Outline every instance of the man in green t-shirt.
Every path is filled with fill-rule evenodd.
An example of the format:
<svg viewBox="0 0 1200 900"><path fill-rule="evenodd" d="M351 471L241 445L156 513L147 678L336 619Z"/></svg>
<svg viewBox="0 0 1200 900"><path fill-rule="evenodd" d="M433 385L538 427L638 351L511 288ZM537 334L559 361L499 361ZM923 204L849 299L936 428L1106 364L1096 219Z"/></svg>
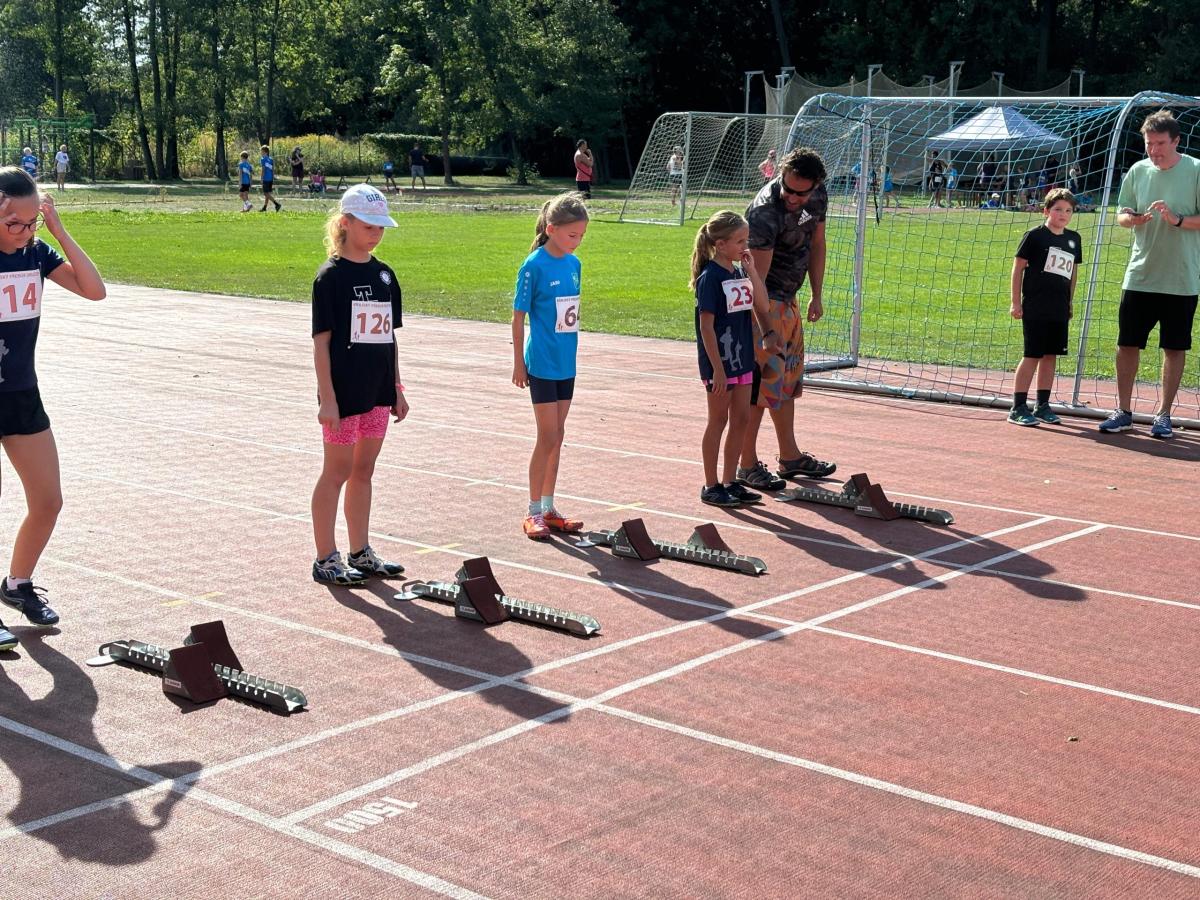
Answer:
<svg viewBox="0 0 1200 900"><path fill-rule="evenodd" d="M1116 361L1118 407L1099 427L1105 434L1132 429L1132 389L1140 359L1151 329L1159 325L1159 345L1162 350L1161 403L1150 430L1153 437L1172 438L1171 410L1180 383L1191 338L1200 285L1200 160L1178 152L1180 128L1172 113L1162 109L1146 117L1141 128L1148 157L1132 166L1120 185L1117 220L1119 226L1133 229L1132 251L1123 282Z"/></svg>

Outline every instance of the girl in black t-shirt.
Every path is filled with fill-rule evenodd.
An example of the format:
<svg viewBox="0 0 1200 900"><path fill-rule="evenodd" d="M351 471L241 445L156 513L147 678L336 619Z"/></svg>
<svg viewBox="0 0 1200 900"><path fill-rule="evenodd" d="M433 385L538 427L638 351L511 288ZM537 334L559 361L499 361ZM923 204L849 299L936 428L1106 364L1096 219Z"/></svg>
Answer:
<svg viewBox="0 0 1200 900"><path fill-rule="evenodd" d="M45 602L43 589L32 584L33 571L52 534L62 502L58 454L48 418L42 404L33 362L41 312L43 283L45 278L86 299L101 300L107 290L94 264L68 233L49 195L39 195L35 181L19 168L0 168L0 442L24 488L28 510L15 539L7 578L0 578L0 602L21 612L31 624L44 627L56 625L60 618ZM0 651L15 647L17 638L0 623ZM42 226L61 246L62 256L35 235Z"/></svg>
<svg viewBox="0 0 1200 900"><path fill-rule="evenodd" d="M383 194L365 183L347 190L327 223L326 246L331 257L319 268L312 290L314 357L318 388L318 419L324 432L323 468L312 497L312 517L317 554L311 573L315 581L340 585L359 584L372 575L394 578L404 572L403 566L383 561L368 544L373 470L387 430L389 413L398 423L409 413L398 369L394 329L401 326L401 293L393 270L372 255L386 228L395 226ZM343 484L347 487L344 506L352 551L345 562L336 548L335 529L338 503Z"/></svg>

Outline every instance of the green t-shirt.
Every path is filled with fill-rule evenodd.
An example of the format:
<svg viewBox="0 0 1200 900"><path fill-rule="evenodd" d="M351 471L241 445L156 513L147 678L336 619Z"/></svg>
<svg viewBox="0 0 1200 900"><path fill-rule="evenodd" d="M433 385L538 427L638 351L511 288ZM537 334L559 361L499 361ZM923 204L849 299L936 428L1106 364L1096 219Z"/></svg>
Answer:
<svg viewBox="0 0 1200 900"><path fill-rule="evenodd" d="M1200 295L1200 231L1178 228L1156 216L1151 221L1133 229L1133 246L1123 283L1123 289L1186 296ZM1166 171L1159 170L1146 158L1131 167L1121 184L1117 206L1144 213L1152 201L1163 200L1175 215L1191 216L1200 213L1200 159L1182 154L1179 162Z"/></svg>

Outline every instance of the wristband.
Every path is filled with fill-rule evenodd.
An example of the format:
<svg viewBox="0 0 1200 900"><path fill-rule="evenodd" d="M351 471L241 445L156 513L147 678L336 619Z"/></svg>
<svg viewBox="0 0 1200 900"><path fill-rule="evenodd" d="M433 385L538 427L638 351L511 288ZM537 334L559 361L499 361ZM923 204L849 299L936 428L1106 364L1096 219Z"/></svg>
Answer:
<svg viewBox="0 0 1200 900"><path fill-rule="evenodd" d="M1176 223L1174 223L1175 227L1181 228L1183 221L1184 217L1181 213Z"/></svg>

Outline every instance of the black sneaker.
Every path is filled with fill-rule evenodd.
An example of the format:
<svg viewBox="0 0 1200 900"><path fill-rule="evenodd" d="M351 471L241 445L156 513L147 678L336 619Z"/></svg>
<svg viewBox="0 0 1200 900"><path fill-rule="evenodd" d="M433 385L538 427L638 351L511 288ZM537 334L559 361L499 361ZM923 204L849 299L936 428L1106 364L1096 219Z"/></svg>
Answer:
<svg viewBox="0 0 1200 900"><path fill-rule="evenodd" d="M313 580L318 582L343 586L359 585L367 581L368 576L359 570L346 564L343 560L340 553L336 551L328 557L314 561L312 571Z"/></svg>
<svg viewBox="0 0 1200 900"><path fill-rule="evenodd" d="M742 505L741 501L734 498L723 484L719 483L711 487L707 487L703 488L700 494L700 498L703 503L710 505L722 507L738 507Z"/></svg>
<svg viewBox="0 0 1200 900"><path fill-rule="evenodd" d="M41 627L51 627L59 623L59 616L45 602L41 597L46 593L44 588L36 587L29 581L22 582L15 590L9 590L7 579L2 579L0 583L0 601L21 612L31 624Z"/></svg>
<svg viewBox="0 0 1200 900"><path fill-rule="evenodd" d="M782 478L788 478L800 475L816 478L827 477L833 474L837 467L835 463L818 460L810 454L802 452L801 456L792 460L779 459L776 474Z"/></svg>
<svg viewBox="0 0 1200 900"><path fill-rule="evenodd" d="M348 565L368 576L389 577L397 577L404 573L405 569L401 564L383 561L371 547L367 545L362 550L350 553L347 558Z"/></svg>
<svg viewBox="0 0 1200 900"><path fill-rule="evenodd" d="M18 638L4 626L3 622L0 622L0 652L6 652L15 648L18 644Z"/></svg>
<svg viewBox="0 0 1200 900"><path fill-rule="evenodd" d="M787 487L787 481L772 474L765 463L760 460L753 467L747 468L739 467L736 471L736 480L743 485L760 490L769 491L780 491Z"/></svg>
<svg viewBox="0 0 1200 900"><path fill-rule="evenodd" d="M736 500L743 504L754 504L759 503L762 499L762 495L747 489L741 484L736 481L725 486L728 494Z"/></svg>

